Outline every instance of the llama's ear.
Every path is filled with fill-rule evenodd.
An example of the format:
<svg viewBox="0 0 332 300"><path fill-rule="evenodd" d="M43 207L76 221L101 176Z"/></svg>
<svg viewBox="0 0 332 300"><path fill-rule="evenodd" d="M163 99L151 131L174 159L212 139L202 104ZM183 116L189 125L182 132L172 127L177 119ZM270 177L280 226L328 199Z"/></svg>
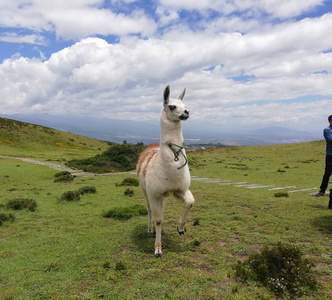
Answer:
<svg viewBox="0 0 332 300"><path fill-rule="evenodd" d="M185 94L186 90L186 89L185 87L183 91L178 97L178 99L182 100Z"/></svg>
<svg viewBox="0 0 332 300"><path fill-rule="evenodd" d="M163 98L164 96L164 104L166 105L169 101L170 89L169 85L167 85L164 91Z"/></svg>

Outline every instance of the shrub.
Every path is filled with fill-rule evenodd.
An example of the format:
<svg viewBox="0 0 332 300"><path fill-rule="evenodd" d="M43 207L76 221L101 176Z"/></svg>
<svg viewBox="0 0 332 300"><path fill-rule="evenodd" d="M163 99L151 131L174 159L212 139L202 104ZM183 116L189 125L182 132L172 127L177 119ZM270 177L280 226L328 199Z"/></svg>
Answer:
<svg viewBox="0 0 332 300"><path fill-rule="evenodd" d="M14 198L16 199L9 200L6 206L8 209L19 210L28 209L28 210L33 212L36 210L37 206L37 204L35 200L27 198Z"/></svg>
<svg viewBox="0 0 332 300"><path fill-rule="evenodd" d="M71 175L71 173L67 171L62 171L60 172L59 172L54 175L56 178L59 177L70 175Z"/></svg>
<svg viewBox="0 0 332 300"><path fill-rule="evenodd" d="M274 196L275 197L289 197L289 194L286 192L277 192L279 193L275 193Z"/></svg>
<svg viewBox="0 0 332 300"><path fill-rule="evenodd" d="M134 195L134 191L131 189L126 189L124 193L124 195L126 195L132 197Z"/></svg>
<svg viewBox="0 0 332 300"><path fill-rule="evenodd" d="M97 192L95 187L91 186L85 186L81 188L78 191L78 193L82 194L80 195L87 194L93 194Z"/></svg>
<svg viewBox="0 0 332 300"><path fill-rule="evenodd" d="M79 201L81 196L81 194L75 190L74 191L70 191L63 193L60 199L60 200L65 201Z"/></svg>
<svg viewBox="0 0 332 300"><path fill-rule="evenodd" d="M10 221L8 222L13 222L15 219L14 215L10 214L6 214L0 213L0 226L2 226L4 222Z"/></svg>
<svg viewBox="0 0 332 300"><path fill-rule="evenodd" d="M72 160L66 163L68 167L83 169L90 172L103 173L109 172L124 171L134 170L136 166L137 160L140 153L144 148L144 143L139 143L135 145L129 144L111 144L109 149L108 149L101 154L87 159L82 159Z"/></svg>
<svg viewBox="0 0 332 300"><path fill-rule="evenodd" d="M135 216L140 216L147 215L147 211L145 207L138 204L127 207L118 207L114 208L103 214L103 217L116 219L117 220L127 220Z"/></svg>
<svg viewBox="0 0 332 300"><path fill-rule="evenodd" d="M61 171L63 172L56 173L55 176L54 182L72 182L74 180L74 176L72 176L70 172L66 171Z"/></svg>
<svg viewBox="0 0 332 300"><path fill-rule="evenodd" d="M123 180L120 184L116 184L116 186L139 186L139 182L137 178L128 177L124 179Z"/></svg>
<svg viewBox="0 0 332 300"><path fill-rule="evenodd" d="M236 275L240 277L244 281L254 280L260 282L271 290L277 294L282 294L294 296L301 296L306 289L315 290L317 287L317 282L314 277L312 270L313 264L306 259L303 259L301 251L296 247L292 245L286 245L278 244L278 245L270 249L266 246L262 249L261 253L257 253L250 255L247 261L242 262L238 262L235 268Z"/></svg>

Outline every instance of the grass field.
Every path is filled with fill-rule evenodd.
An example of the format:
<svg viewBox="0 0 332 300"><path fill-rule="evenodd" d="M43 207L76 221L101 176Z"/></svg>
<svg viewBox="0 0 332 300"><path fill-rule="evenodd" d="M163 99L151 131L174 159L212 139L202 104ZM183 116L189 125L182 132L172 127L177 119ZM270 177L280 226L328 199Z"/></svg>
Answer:
<svg viewBox="0 0 332 300"><path fill-rule="evenodd" d="M123 221L102 217L103 213L110 209L120 207L126 208L136 204L144 206L144 201L139 187L116 186L126 177L136 177L128 174L104 176L78 177L71 183L54 182L55 171L46 166L32 164L3 156L0 160L0 214L14 214L14 222L6 221L0 228L0 299L213 299L278 299L275 294L255 281L243 283L235 276L234 267L238 261L245 261L250 254L258 252L265 245L272 246L282 242L298 246L307 258L315 264L314 272L319 284L317 291L304 294L303 299L332 299L332 252L331 248L332 222L332 211L327 209L328 197L316 198L301 192L289 194L288 198L276 198L273 191L194 181L191 188L197 202L190 213L184 236L179 236L175 228L183 206L170 196L166 204L162 236L163 256L160 260L154 257L154 236L147 233L147 216L139 216ZM294 186L298 189L318 187L323 173L325 144L321 141L302 144L228 148L188 153L192 176L278 186ZM51 154L51 160L57 161L56 157L64 157L70 153L83 157L92 153L98 153L98 148L76 149L39 151L37 147L31 151L33 158L48 160L47 155ZM34 199L38 205L36 212L25 210L14 211L4 206L8 201L17 198ZM95 186L96 194L84 194L79 201L58 201L62 194L68 191L77 190L85 186ZM19 155L23 150L12 146L0 145L0 154ZM134 193L132 197L125 195L126 188L132 189ZM29 151L24 149L25 157Z"/></svg>

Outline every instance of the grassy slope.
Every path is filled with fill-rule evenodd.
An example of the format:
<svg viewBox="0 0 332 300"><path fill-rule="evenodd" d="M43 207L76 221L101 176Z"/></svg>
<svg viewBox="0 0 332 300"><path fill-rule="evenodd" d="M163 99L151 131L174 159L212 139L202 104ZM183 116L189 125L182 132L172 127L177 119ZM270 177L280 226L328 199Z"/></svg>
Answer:
<svg viewBox="0 0 332 300"><path fill-rule="evenodd" d="M53 129L45 127L4 118L0 118L0 155L27 157L41 160L58 161L69 160L73 158L89 157L107 149L108 143L94 139Z"/></svg>
<svg viewBox="0 0 332 300"><path fill-rule="evenodd" d="M234 279L233 265L239 260L245 260L250 254L259 250L264 245L274 245L281 241L299 245L307 257L316 263L315 272L321 286L317 293L303 297L310 299L332 299L331 235L332 213L327 208L328 197L317 199L303 192L291 194L289 198L275 198L274 193L263 189L254 190L193 181L191 188L197 202L190 213L185 236L179 236L175 230L182 206L172 198L167 201L164 214L163 237L163 259L156 259L153 255L154 237L146 233L147 217L135 217L127 221L106 220L101 216L104 211L117 206L128 206L138 203L144 205L139 187L131 187L135 193L133 197L124 196L124 191L127 187L114 186L129 175L78 178L72 183L53 183L55 171L44 166L35 165L4 157L0 162L0 204L17 197L27 197L37 200L38 212L18 211L14 212L16 219L14 223L5 223L0 228L0 299L12 298L17 299L154 299L159 298L182 299L270 299L274 297L268 290L254 283L246 285ZM294 185L301 189L319 185L324 165L324 142L313 142L304 144L232 148L190 153L192 175L253 183L284 185ZM80 188L86 185L96 186L98 194L84 195L78 203L59 203L57 199L66 191ZM31 152L38 157L41 153L37 149ZM0 207L0 213L10 213L5 209ZM115 267L121 262L124 270ZM84 148L76 153L86 154ZM0 154L4 146L0 144ZM277 172L280 168L287 172Z"/></svg>

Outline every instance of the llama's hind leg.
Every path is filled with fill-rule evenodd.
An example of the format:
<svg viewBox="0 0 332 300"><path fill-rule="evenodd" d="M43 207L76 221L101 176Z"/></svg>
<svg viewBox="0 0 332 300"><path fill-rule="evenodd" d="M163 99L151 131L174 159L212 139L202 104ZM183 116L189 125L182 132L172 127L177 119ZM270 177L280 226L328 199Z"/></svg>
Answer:
<svg viewBox="0 0 332 300"><path fill-rule="evenodd" d="M150 233L153 233L152 215L152 214L150 206L148 197L146 192L145 189L142 188L142 192L144 196L146 204L146 206L148 213L148 231L146 232Z"/></svg>
<svg viewBox="0 0 332 300"><path fill-rule="evenodd" d="M174 192L174 196L184 202L185 206L185 207L179 220L179 224L177 228L178 231L180 235L183 235L184 233L184 228L189 211L193 205L195 200L190 190L188 190L184 193L180 192Z"/></svg>

